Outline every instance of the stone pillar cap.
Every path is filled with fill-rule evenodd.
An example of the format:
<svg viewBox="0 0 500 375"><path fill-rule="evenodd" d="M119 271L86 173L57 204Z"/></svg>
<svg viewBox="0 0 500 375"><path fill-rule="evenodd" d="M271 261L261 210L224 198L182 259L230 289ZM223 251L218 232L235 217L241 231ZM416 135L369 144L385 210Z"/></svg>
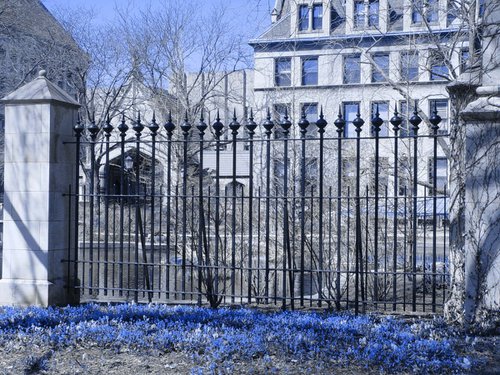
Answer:
<svg viewBox="0 0 500 375"><path fill-rule="evenodd" d="M9 94L0 100L1 103L6 104L35 103L39 103L56 102L62 104L76 107L80 107L80 104L76 101L66 92L46 78L47 71L43 70L40 70L37 78Z"/></svg>

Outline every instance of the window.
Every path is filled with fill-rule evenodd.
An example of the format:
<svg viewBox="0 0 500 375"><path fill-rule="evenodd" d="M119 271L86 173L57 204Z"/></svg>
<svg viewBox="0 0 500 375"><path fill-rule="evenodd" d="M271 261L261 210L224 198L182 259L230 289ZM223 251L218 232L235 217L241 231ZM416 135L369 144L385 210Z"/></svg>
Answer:
<svg viewBox="0 0 500 375"><path fill-rule="evenodd" d="M386 82L389 75L389 54L377 54L372 56L373 61L376 66L372 66L372 82Z"/></svg>
<svg viewBox="0 0 500 375"><path fill-rule="evenodd" d="M429 116L431 116L436 108L437 113L442 119L439 125L438 134L447 134L448 130L449 123L448 106L448 99L436 99L429 101Z"/></svg>
<svg viewBox="0 0 500 375"><path fill-rule="evenodd" d="M438 8L439 4L439 0L413 0L412 5L412 24L419 24L423 22L424 18L429 23L437 23L439 20L438 15L439 17Z"/></svg>
<svg viewBox="0 0 500 375"><path fill-rule="evenodd" d="M418 52L415 51L411 52L401 52L401 79L404 81L414 81L418 80L419 68L418 56Z"/></svg>
<svg viewBox="0 0 500 375"><path fill-rule="evenodd" d="M448 78L448 68L446 65L444 56L440 52L436 51L432 51L430 54L430 80L444 80Z"/></svg>
<svg viewBox="0 0 500 375"><path fill-rule="evenodd" d="M290 110L290 104L283 104L279 103L281 104L275 104L274 107L274 112L273 117L275 121L276 124L274 128L274 138L276 139L280 139L284 137L283 134L283 129L279 124L284 118L286 112L290 118L291 113Z"/></svg>
<svg viewBox="0 0 500 375"><path fill-rule="evenodd" d="M344 57L344 66L343 83L347 84L356 83L360 83L361 73L360 55L349 55Z"/></svg>
<svg viewBox="0 0 500 375"><path fill-rule="evenodd" d="M306 137L308 138L312 138L316 136L317 132L316 133L316 128L317 128L315 124L318 118L318 104L316 103L305 103L307 104L303 104L301 110L305 113L306 117L310 124L308 128L307 129Z"/></svg>
<svg viewBox="0 0 500 375"><path fill-rule="evenodd" d="M298 27L299 31L304 31L308 30L309 26L309 9L308 5L300 5L299 8L299 20Z"/></svg>
<svg viewBox="0 0 500 375"><path fill-rule="evenodd" d="M467 48L465 48L461 50L460 57L460 72L462 73L468 71L470 67L470 62L469 57L470 59L469 49Z"/></svg>
<svg viewBox="0 0 500 375"><path fill-rule="evenodd" d="M423 9L423 0L413 0L412 5L412 23L417 24L421 23L423 18L422 19Z"/></svg>
<svg viewBox="0 0 500 375"><path fill-rule="evenodd" d="M306 58L302 59L302 85L306 86L313 85L318 85L318 57L315 58Z"/></svg>
<svg viewBox="0 0 500 375"><path fill-rule="evenodd" d="M443 194L446 187L448 183L448 177L447 170L448 165L446 157L438 157L436 160L436 172L434 173L433 157L428 160L429 187L429 194L435 195L433 190L434 186L434 176L436 179L436 194Z"/></svg>
<svg viewBox="0 0 500 375"><path fill-rule="evenodd" d="M354 23L354 28L364 28L365 11L365 7L364 0L358 0L354 2L354 15L353 19Z"/></svg>
<svg viewBox="0 0 500 375"><path fill-rule="evenodd" d="M313 4L311 7L304 4L299 6L298 11L298 30L300 31L321 30L323 27L323 4Z"/></svg>
<svg viewBox="0 0 500 375"><path fill-rule="evenodd" d="M277 122L281 122L284 117L286 112L289 117L290 117L290 104L288 103L280 103L274 105L274 110L273 119Z"/></svg>
<svg viewBox="0 0 500 375"><path fill-rule="evenodd" d="M374 118L378 108L380 118L384 121L380 128L379 135L381 137L389 136L388 132L389 128L388 127L388 120L390 115L389 112L389 102L372 102L371 109L371 118ZM371 134L374 138L375 132L372 126L371 129Z"/></svg>
<svg viewBox="0 0 500 375"><path fill-rule="evenodd" d="M415 100L410 105L405 101L401 101L399 109L400 115L403 120L402 124L400 125L400 129L399 133L400 137L410 137L414 135L413 126L409 123L409 119L413 114L415 104ZM418 105L418 100L416 104Z"/></svg>
<svg viewBox="0 0 500 375"><path fill-rule="evenodd" d="M405 196L408 192L409 184L410 168L409 161L408 157L404 156L402 156L398 161L398 195Z"/></svg>
<svg viewBox="0 0 500 375"><path fill-rule="evenodd" d="M439 1L437 0L426 0L425 13L427 22L430 23L436 23L439 21L438 16L438 9Z"/></svg>
<svg viewBox="0 0 500 375"><path fill-rule="evenodd" d="M354 5L354 14L353 16L354 28L359 29L367 27L379 27L379 0L355 0Z"/></svg>
<svg viewBox="0 0 500 375"><path fill-rule="evenodd" d="M479 8L478 12L480 17L483 17L485 12L486 0L479 0Z"/></svg>
<svg viewBox="0 0 500 375"><path fill-rule="evenodd" d="M320 30L322 29L323 21L323 6L320 4L317 4L313 5L313 18L312 29L315 30Z"/></svg>
<svg viewBox="0 0 500 375"><path fill-rule="evenodd" d="M275 60L275 86L291 86L291 58L280 58Z"/></svg>
<svg viewBox="0 0 500 375"><path fill-rule="evenodd" d="M357 135L355 128L352 122L356 117L356 116L359 111L359 102L343 102L343 108L344 118L346 122L344 129L344 137L351 138L356 137Z"/></svg>
<svg viewBox="0 0 500 375"><path fill-rule="evenodd" d="M379 25L379 1L377 0L370 0L368 5L369 9L368 20L368 26L371 27L378 27Z"/></svg>

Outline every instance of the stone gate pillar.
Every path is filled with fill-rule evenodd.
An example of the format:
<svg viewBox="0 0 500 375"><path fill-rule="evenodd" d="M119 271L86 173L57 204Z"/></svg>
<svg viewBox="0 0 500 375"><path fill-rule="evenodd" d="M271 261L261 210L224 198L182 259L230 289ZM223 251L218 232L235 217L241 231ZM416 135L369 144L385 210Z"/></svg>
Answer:
<svg viewBox="0 0 500 375"><path fill-rule="evenodd" d="M2 99L5 106L4 221L3 260L2 278L0 282L0 305L39 305L43 306L72 303L72 293L67 286L67 265L61 261L68 258L68 239L70 228L68 215L69 209L69 199L63 196L74 179L75 171L75 145L62 143L72 140L73 126L76 122L78 103L62 90L47 79L45 71L41 71L36 79Z"/></svg>
<svg viewBox="0 0 500 375"><path fill-rule="evenodd" d="M457 301L450 300L450 306L455 306L455 313L463 314L463 322L467 325L484 329L494 326L500 310L500 52L500 8L495 1L490 0L485 3L485 26L482 32L482 57L479 68L480 86L476 89L477 99L473 101L461 112L463 141L460 148L454 150L463 163L463 168L460 172L463 176L458 188L463 190L463 201L460 214L463 222L458 243L462 244L463 263L458 265L457 275L458 287L463 289L455 295Z"/></svg>
<svg viewBox="0 0 500 375"><path fill-rule="evenodd" d="M462 115L466 125L465 134L465 148L464 152L465 162L465 271L465 293L464 310L466 321L471 322L483 319L476 314L500 310L500 81L498 86L482 86L477 89L478 99L467 106Z"/></svg>

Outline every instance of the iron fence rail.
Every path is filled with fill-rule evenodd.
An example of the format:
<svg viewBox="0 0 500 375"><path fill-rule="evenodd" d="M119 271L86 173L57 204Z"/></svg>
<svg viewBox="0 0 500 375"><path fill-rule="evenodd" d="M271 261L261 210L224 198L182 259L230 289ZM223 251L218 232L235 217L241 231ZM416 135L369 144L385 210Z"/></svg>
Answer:
<svg viewBox="0 0 500 375"><path fill-rule="evenodd" d="M401 136L403 119L397 113L389 120L393 131L383 137L379 134L384 123L377 113L370 122L372 136L365 136L367 126L358 114L353 123L346 123L340 112L332 128L320 114L314 132L304 114L295 127L285 115L283 121L273 121L269 114L259 127L251 115L242 126L236 118L226 127L218 120L210 127L201 119L193 126L187 119L178 127L169 119L161 128L154 117L146 128L139 117L130 129L124 118L115 130L109 120L101 126L77 124L75 128L76 165L90 151L83 163L87 182L81 186L81 169L75 177L75 188L70 188L68 196L73 219L70 246L67 259L70 285L83 299L109 301L132 300L137 301L188 302L216 306L223 304L272 304L285 308L315 306L358 311L375 310L435 312L442 308L448 290L447 215L447 186L437 186L438 138L447 136L438 131L440 119L436 112L430 117L429 133L419 132L421 120L416 109L409 122L413 128L412 136ZM355 138L344 137L346 126L355 126ZM230 132L230 143L220 141L224 131Z"/></svg>

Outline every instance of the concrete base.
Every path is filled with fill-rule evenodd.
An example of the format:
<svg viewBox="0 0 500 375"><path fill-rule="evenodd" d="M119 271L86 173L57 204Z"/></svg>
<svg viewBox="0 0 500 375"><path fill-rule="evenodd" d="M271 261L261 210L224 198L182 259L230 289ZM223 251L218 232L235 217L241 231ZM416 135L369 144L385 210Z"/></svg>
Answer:
<svg viewBox="0 0 500 375"><path fill-rule="evenodd" d="M0 282L0 305L21 306L29 306L34 305L46 307L52 305L66 305L70 302L66 291L63 285L57 285L51 282L36 280L2 279Z"/></svg>

